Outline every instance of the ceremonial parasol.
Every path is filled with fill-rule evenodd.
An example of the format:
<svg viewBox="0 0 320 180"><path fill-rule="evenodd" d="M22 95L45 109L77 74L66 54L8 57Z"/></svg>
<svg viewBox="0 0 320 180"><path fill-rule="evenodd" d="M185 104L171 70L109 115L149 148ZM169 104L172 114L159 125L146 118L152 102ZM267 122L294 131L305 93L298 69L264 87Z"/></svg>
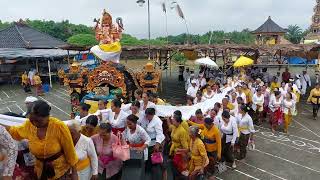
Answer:
<svg viewBox="0 0 320 180"><path fill-rule="evenodd" d="M219 68L217 64L212 60L208 57L204 57L206 58L201 58L196 60L195 63L196 64L210 66L210 67L218 69Z"/></svg>
<svg viewBox="0 0 320 180"><path fill-rule="evenodd" d="M240 67L249 66L253 64L254 62L253 60L244 56L241 56L241 57L237 59L235 63L232 65L235 67Z"/></svg>

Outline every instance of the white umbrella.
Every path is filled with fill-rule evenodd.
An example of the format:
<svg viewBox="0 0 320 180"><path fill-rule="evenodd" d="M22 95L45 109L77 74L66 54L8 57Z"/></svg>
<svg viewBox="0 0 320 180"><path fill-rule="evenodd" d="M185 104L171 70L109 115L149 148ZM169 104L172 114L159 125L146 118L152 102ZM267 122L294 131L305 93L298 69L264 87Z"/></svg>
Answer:
<svg viewBox="0 0 320 180"><path fill-rule="evenodd" d="M215 62L208 57L204 57L206 58L201 58L196 60L195 63L195 64L202 65L210 66L210 67L218 69L219 67Z"/></svg>

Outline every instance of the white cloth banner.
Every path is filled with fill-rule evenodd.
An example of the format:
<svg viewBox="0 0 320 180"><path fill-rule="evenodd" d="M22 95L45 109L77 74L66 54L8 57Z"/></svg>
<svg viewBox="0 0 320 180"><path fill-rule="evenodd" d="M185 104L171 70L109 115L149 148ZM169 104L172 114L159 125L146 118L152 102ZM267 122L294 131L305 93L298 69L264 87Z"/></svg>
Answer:
<svg viewBox="0 0 320 180"><path fill-rule="evenodd" d="M192 106L181 106L161 105L156 105L156 115L162 117L168 117L172 116L174 111L179 110L181 111L183 118L184 119L188 119L192 116L195 115L195 111L201 108L202 112L206 112L211 109L214 108L214 104L217 102L221 103L223 99L228 91L232 90L232 88L230 88L223 93L214 95L211 99L208 99L201 103L196 104ZM21 124L25 122L27 120L24 118L19 118L0 114L0 124L6 125L9 126L13 126ZM67 124L70 120L66 121L63 121ZM127 103L126 107L130 105L128 104Z"/></svg>
<svg viewBox="0 0 320 180"><path fill-rule="evenodd" d="M172 106L160 105L156 105L156 112L157 116L165 117L169 117L172 116L174 111L179 110L181 111L183 118L184 119L189 119L190 117L195 115L196 110L201 109L204 113L214 108L214 104L217 102L221 103L223 98L225 97L226 93L221 93L223 94L218 94L214 95L211 99L208 99L201 103L196 104L192 106Z"/></svg>

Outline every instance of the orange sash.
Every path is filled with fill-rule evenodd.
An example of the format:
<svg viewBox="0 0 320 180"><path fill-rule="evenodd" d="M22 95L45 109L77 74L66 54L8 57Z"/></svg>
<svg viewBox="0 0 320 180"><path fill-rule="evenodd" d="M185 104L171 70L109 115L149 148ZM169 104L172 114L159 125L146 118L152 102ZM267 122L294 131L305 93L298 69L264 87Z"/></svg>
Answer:
<svg viewBox="0 0 320 180"><path fill-rule="evenodd" d="M87 168L90 164L90 159L88 158L82 160L81 161L80 159L76 165L76 167L77 171L81 171Z"/></svg>

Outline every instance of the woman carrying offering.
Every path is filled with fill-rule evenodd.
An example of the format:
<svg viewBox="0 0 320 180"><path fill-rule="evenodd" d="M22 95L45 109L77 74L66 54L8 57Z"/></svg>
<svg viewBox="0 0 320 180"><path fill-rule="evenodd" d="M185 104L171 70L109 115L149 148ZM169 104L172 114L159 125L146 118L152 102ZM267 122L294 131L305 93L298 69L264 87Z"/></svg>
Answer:
<svg viewBox="0 0 320 180"><path fill-rule="evenodd" d="M96 150L98 157L98 167L99 179L103 180L105 179L118 180L121 175L120 171L122 166L122 161L113 157L112 144L115 144L117 141L117 136L113 134L112 133L112 126L108 123L101 123L99 126L99 133L91 137L96 148Z"/></svg>
<svg viewBox="0 0 320 180"><path fill-rule="evenodd" d="M69 122L68 121L68 126L71 133L72 138L75 145L76 152L79 160L76 166L78 173L79 180L97 180L98 170L98 160L96 152L95 147L91 138L85 136L80 133L81 127L79 121L74 120Z"/></svg>
<svg viewBox="0 0 320 180"><path fill-rule="evenodd" d="M253 135L255 131L254 128L252 119L248 113L250 109L246 105L242 105L240 108L240 110L239 115L235 118L237 118L237 122L240 133L239 141L240 151L239 160L245 159L247 151L246 149L250 138L250 141L253 141Z"/></svg>
<svg viewBox="0 0 320 180"><path fill-rule="evenodd" d="M68 179L70 175L73 180L78 180L77 170L75 166L78 160L72 138L69 130L67 126L60 120L50 116L50 112L51 108L46 102L39 100L35 101L29 119L26 120L25 123L20 126L13 126L8 128L10 133L15 140L21 140L25 139L29 140L29 148L31 153L36 157L36 161L35 168L38 178L42 180L47 179Z"/></svg>

